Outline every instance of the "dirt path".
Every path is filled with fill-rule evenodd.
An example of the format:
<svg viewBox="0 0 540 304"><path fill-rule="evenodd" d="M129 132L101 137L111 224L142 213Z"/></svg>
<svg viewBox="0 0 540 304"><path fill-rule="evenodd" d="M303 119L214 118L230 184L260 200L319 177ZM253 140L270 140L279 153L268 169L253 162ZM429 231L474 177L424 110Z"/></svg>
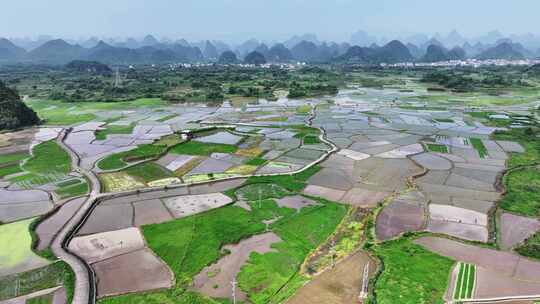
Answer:
<svg viewBox="0 0 540 304"><path fill-rule="evenodd" d="M100 191L100 184L98 179L93 173L79 167L80 163L80 158L69 146L63 143L69 132L65 130L58 136L57 143L70 155L72 162L72 169L84 175L89 181L91 189L88 198L82 203L80 208L76 211L74 215L63 227L52 241L51 248L56 257L64 261L69 265L75 274L75 282L73 299L72 303L77 304L95 303L95 284L93 280L92 270L84 261L72 253L66 248L76 227L81 223L88 212Z"/></svg>
<svg viewBox="0 0 540 304"><path fill-rule="evenodd" d="M296 292L296 293L286 304L303 304L307 303L314 304L345 304L358 303L358 299L362 286L363 271L366 264L370 263L369 272L370 277L376 273L376 263L365 253L360 251L341 262L334 267L317 276L310 282Z"/></svg>

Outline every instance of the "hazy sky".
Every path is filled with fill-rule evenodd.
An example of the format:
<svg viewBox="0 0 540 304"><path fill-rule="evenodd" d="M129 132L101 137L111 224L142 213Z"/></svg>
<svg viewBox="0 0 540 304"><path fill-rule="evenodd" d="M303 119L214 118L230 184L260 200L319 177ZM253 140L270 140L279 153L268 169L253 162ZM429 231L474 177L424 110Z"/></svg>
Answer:
<svg viewBox="0 0 540 304"><path fill-rule="evenodd" d="M323 39L348 40L352 32L361 29L380 35L391 37L397 34L447 32L455 28L466 36L474 36L495 29L507 34L531 32L540 34L540 21L537 16L540 9L539 0L364 0L3 0L0 16L0 36L16 37L46 34L58 37L73 38L95 35L116 37L129 36L138 37L150 33L158 37L185 38L190 40L207 39L241 40L250 37L265 39L284 39L292 34L315 33Z"/></svg>

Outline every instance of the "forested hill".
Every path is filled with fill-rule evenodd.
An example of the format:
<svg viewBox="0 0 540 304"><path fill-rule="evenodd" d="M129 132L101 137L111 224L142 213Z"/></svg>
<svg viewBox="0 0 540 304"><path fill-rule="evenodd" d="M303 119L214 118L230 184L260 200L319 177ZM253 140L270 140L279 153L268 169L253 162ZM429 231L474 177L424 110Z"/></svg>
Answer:
<svg viewBox="0 0 540 304"><path fill-rule="evenodd" d="M7 87L4 83L0 81L0 131L2 130L13 129L26 126L35 125L40 121L36 113L25 104L22 102L20 97L16 91Z"/></svg>

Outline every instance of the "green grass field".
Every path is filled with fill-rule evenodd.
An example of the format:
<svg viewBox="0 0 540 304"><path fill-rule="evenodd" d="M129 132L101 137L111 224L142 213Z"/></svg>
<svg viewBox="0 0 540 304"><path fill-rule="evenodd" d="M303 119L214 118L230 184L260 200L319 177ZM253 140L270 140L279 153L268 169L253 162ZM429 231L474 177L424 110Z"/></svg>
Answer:
<svg viewBox="0 0 540 304"><path fill-rule="evenodd" d="M44 267L25 272L7 276L0 277L0 301L11 298L35 292L37 291L62 285L66 288L67 297L70 304L73 297L73 293L75 280L75 276L70 267L64 261L59 261Z"/></svg>
<svg viewBox="0 0 540 304"><path fill-rule="evenodd" d="M74 197L86 194L89 190L89 186L87 182L85 181L83 182L79 182L75 184L70 184L63 186L54 191L63 199L66 198Z"/></svg>
<svg viewBox="0 0 540 304"><path fill-rule="evenodd" d="M16 162L23 160L31 156L27 153L14 153L12 154L8 154L0 155L0 165Z"/></svg>
<svg viewBox="0 0 540 304"><path fill-rule="evenodd" d="M2 178L9 175L22 172L23 170L18 163L13 165L2 167L0 167L0 178Z"/></svg>
<svg viewBox="0 0 540 304"><path fill-rule="evenodd" d="M201 155L208 156L213 153L235 153L238 149L235 145L221 144L205 143L194 141L189 141L184 143L177 145L170 150L171 153L179 154L194 155Z"/></svg>
<svg viewBox="0 0 540 304"><path fill-rule="evenodd" d="M259 166L260 166L266 163L268 161L262 158L257 157L249 160L245 163L246 165Z"/></svg>
<svg viewBox="0 0 540 304"><path fill-rule="evenodd" d="M134 124L131 124L126 126L120 125L107 125L105 130L99 130L95 132L96 140L105 140L109 134L130 134L132 133L135 126Z"/></svg>
<svg viewBox="0 0 540 304"><path fill-rule="evenodd" d="M426 143L426 147L428 151L433 152L445 153L449 153L448 148L446 145L430 143Z"/></svg>
<svg viewBox="0 0 540 304"><path fill-rule="evenodd" d="M472 298L473 293L475 284L475 278L476 266L472 264L469 264L461 262L459 264L459 271L457 279L455 284L453 297L455 300L468 299Z"/></svg>
<svg viewBox="0 0 540 304"><path fill-rule="evenodd" d="M71 160L67 152L66 152L54 141L48 141L38 145L33 148L33 157L29 158L22 166L22 169L28 173L15 177L10 180L14 182L25 183L33 185L42 185L47 183L56 181L61 178L62 178L71 171Z"/></svg>
<svg viewBox="0 0 540 304"><path fill-rule="evenodd" d="M322 169L318 166L313 166L298 174L290 175L271 176L265 177L251 177L247 180L246 184L258 183L262 183L275 184L293 192L298 192L302 190L306 186L306 182L310 177Z"/></svg>
<svg viewBox="0 0 540 304"><path fill-rule="evenodd" d="M295 213L271 225L271 230L277 234L283 241L273 247L278 251L261 254L253 253L238 275L239 286L242 290L246 291L252 303L260 304L265 303L279 303L275 300L280 298L279 293L290 280L294 278L306 256L328 237L335 229L347 211L346 206L325 202L324 206L305 208L299 213ZM253 202L252 208L258 204Z"/></svg>
<svg viewBox="0 0 540 304"><path fill-rule="evenodd" d="M0 252L0 261L3 261L0 265L0 271L3 267L10 268L19 265L29 259L35 258L36 259L41 259L31 250L32 240L29 230L30 225L34 219L32 218L8 224L0 225L0 248L3 248Z"/></svg>
<svg viewBox="0 0 540 304"><path fill-rule="evenodd" d="M147 144L145 145L141 145L134 149L129 151L114 154L107 157L99 161L97 165L99 169L106 170L111 170L120 169L128 165L128 162L134 162L154 158L158 156L166 151L166 146L151 144Z"/></svg>
<svg viewBox="0 0 540 304"><path fill-rule="evenodd" d="M152 108L167 105L167 102L157 98L143 98L132 101L120 102L67 102L47 100L31 100L26 102L32 109L36 111L39 117L44 120L46 124L53 125L70 125L93 120L97 118L94 113L101 111L114 110L123 110L144 107Z"/></svg>
<svg viewBox="0 0 540 304"><path fill-rule="evenodd" d="M505 176L505 184L507 188L507 193L500 202L499 206L503 209L518 214L533 217L539 216L540 212L540 170L535 168L527 168L511 172Z"/></svg>
<svg viewBox="0 0 540 304"><path fill-rule="evenodd" d="M540 260L540 232L538 232L526 239L524 243L515 249L521 255L525 256L539 260Z"/></svg>
<svg viewBox="0 0 540 304"><path fill-rule="evenodd" d="M51 294L47 295L45 295L34 298L28 299L26 302L26 304L49 304L53 303L53 295Z"/></svg>
<svg viewBox="0 0 540 304"><path fill-rule="evenodd" d="M318 136L314 135L308 135L303 138L303 143L307 145L314 144L322 143L321 142Z"/></svg>
<svg viewBox="0 0 540 304"><path fill-rule="evenodd" d="M526 151L523 153L511 153L511 156L506 165L510 168L514 168L520 166L531 165L540 163L540 139L538 136L538 130L523 128L518 128L516 129L511 129L508 131L498 131L493 134L492 139L497 140L515 141L520 143Z"/></svg>
<svg viewBox="0 0 540 304"><path fill-rule="evenodd" d="M247 237L265 232L267 226L261 222L278 217L278 221L271 225L271 229L282 238L283 242L275 245L277 252L261 255L252 255L249 264L245 265L238 279L241 287L246 289L254 303L261 303L262 299L268 299L280 289L290 292L302 285L289 286L288 282L296 282L294 278L299 267L306 255L329 235L335 228L348 209L345 206L324 201L320 206L308 207L297 213L295 209L281 208L272 200L264 200L260 202L251 202L251 212L236 206L228 206L185 218L160 224L143 226L142 230L149 247L167 263L175 274L177 284L174 289L158 292L128 295L100 300L104 303L216 303L216 301L186 290L194 276L206 266L215 262L222 256L221 248L226 244L234 244ZM255 288L254 284L260 287Z"/></svg>
<svg viewBox="0 0 540 304"><path fill-rule="evenodd" d="M469 141L470 143L478 153L480 157L481 158L485 158L488 154L488 152L481 139L477 138L470 138Z"/></svg>
<svg viewBox="0 0 540 304"><path fill-rule="evenodd" d="M173 174L164 168L153 162L147 162L127 168L125 172L130 175L138 178L146 182L162 179L175 176Z"/></svg>
<svg viewBox="0 0 540 304"><path fill-rule="evenodd" d="M256 201L263 200L271 198L281 198L285 196L293 194L292 192L287 190L281 186L271 183L254 183L243 186L235 191L236 195L244 199L250 201Z"/></svg>
<svg viewBox="0 0 540 304"><path fill-rule="evenodd" d="M403 304L432 303L444 303L443 296L447 289L449 274L454 263L451 259L437 255L429 251L418 245L412 243L409 239L403 238L397 240L389 241L377 246L372 247L373 252L382 260L384 269L375 283L375 295L377 303L384 304L405 303Z"/></svg>

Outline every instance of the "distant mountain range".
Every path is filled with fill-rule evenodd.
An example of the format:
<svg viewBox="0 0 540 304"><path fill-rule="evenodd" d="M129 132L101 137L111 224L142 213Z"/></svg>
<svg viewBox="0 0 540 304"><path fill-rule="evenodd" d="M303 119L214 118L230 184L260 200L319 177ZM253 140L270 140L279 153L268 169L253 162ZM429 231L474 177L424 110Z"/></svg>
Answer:
<svg viewBox="0 0 540 304"><path fill-rule="evenodd" d="M265 62L275 63L300 62L318 63L331 62L350 62L366 64L409 62L432 62L470 58L485 59L519 59L540 57L540 50L534 50L503 36L497 32L493 32L473 44L454 31L444 38L440 35L430 38L420 35L409 37L407 42L397 40L381 43L382 40L363 32L355 33L351 40L355 44L328 42L320 42L314 34L296 36L282 43L274 43L268 44L252 39L236 46L232 46L220 41L204 41L193 43L183 40L159 40L149 35L140 40L129 38L124 41L89 39L76 44L60 39L43 40L40 45L32 44L32 49L26 49L7 39L0 37L0 64L24 63L57 64L65 64L74 60L94 61L109 64L145 64L210 62L229 63L244 61L249 54L257 51L256 62L261 61L258 55L262 55ZM494 38L499 38L493 43L487 43ZM27 40L26 47L30 45Z"/></svg>

